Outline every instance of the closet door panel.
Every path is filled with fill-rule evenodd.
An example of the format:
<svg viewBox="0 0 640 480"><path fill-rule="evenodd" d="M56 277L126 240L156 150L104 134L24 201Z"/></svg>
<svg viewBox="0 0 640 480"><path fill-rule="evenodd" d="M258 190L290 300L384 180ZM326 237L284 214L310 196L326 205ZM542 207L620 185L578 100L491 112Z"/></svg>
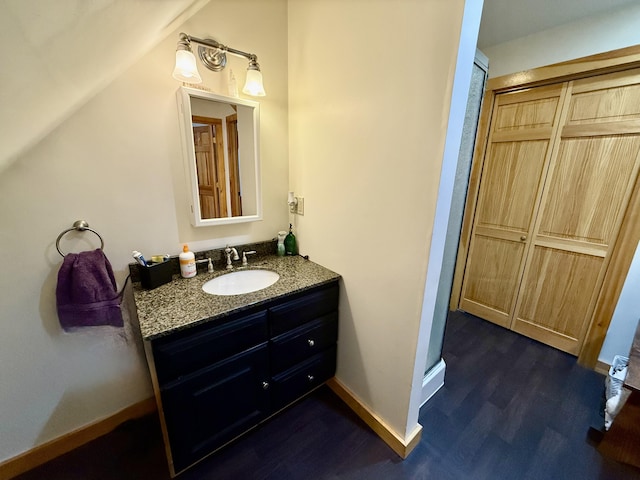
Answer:
<svg viewBox="0 0 640 480"><path fill-rule="evenodd" d="M566 125L581 125L599 123L620 122L640 119L640 75L637 69L603 76L598 76L574 82L573 90Z"/></svg>
<svg viewBox="0 0 640 480"><path fill-rule="evenodd" d="M532 218L541 175L549 142L545 140L516 142L496 143L493 147L485 167L486 180L483 184L479 200L478 217L476 225L480 227L514 231L526 233L529 229Z"/></svg>
<svg viewBox="0 0 640 480"><path fill-rule="evenodd" d="M561 91L561 87L557 85L546 87L540 87L536 89L500 94L496 98L496 111L493 122L493 134L544 128L549 128L553 126Z"/></svg>
<svg viewBox="0 0 640 480"><path fill-rule="evenodd" d="M468 269L461 306L464 310L507 327L510 321L509 317L514 301L514 296L504 292L514 292L519 282L519 269L524 250L524 243L477 235L474 238L474 253L472 261L468 263Z"/></svg>
<svg viewBox="0 0 640 480"><path fill-rule="evenodd" d="M534 247L528 256L512 329L573 354L579 354L607 268L638 173L640 147L640 74L612 74L574 82L569 100L567 114L549 170L535 227Z"/></svg>
<svg viewBox="0 0 640 480"><path fill-rule="evenodd" d="M606 269L637 174L640 143L640 135L610 136L567 138L561 140L557 156L551 168L537 224L533 251L528 258L512 329L569 353L579 354L593 311Z"/></svg>
<svg viewBox="0 0 640 480"><path fill-rule="evenodd" d="M623 214L627 199L626 194L633 176L637 154L640 148L640 136L603 136L599 137L562 139L557 162L549 186L549 193L543 210L539 234L604 245L608 245L615 239L619 217Z"/></svg>
<svg viewBox="0 0 640 480"><path fill-rule="evenodd" d="M532 141L495 143L485 163L485 179L480 193L476 224L472 241L460 308L504 326L508 327L515 300L515 294L519 285L525 244L521 238L526 237L532 222L535 204L549 141Z"/></svg>
<svg viewBox="0 0 640 480"><path fill-rule="evenodd" d="M482 178L460 300L461 309L506 327L510 325L524 266L527 243L536 215L550 153L550 139L557 123L559 102L562 89L559 85L536 90L498 95L496 98L491 132L483 166Z"/></svg>
<svg viewBox="0 0 640 480"><path fill-rule="evenodd" d="M523 285L521 302L518 316L513 329L559 349L577 355L580 340L583 332L584 318L588 315L598 281L604 258L551 248L536 246Z"/></svg>

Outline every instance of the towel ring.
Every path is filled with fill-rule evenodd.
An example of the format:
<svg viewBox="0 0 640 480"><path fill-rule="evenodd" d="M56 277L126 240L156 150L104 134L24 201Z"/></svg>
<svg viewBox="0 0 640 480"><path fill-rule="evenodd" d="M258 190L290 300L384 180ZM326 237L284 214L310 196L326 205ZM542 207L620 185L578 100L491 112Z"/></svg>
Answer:
<svg viewBox="0 0 640 480"><path fill-rule="evenodd" d="M71 231L89 231L97 235L100 240L101 244L100 249L104 249L104 242L102 238L98 232L90 228L88 223L83 220L78 220L74 223L72 228L67 229L60 233L56 240L56 248L62 257L65 257L65 255L60 248L59 244L62 237L67 233Z"/></svg>

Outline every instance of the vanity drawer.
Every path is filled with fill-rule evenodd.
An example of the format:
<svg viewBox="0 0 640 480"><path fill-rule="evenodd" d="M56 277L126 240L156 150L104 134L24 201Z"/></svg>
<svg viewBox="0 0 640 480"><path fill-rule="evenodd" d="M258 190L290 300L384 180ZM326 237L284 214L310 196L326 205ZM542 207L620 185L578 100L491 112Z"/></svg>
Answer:
<svg viewBox="0 0 640 480"><path fill-rule="evenodd" d="M271 343L271 369L275 372L280 372L298 363L303 360L332 346L337 342L338 330L338 315L336 311L272 339Z"/></svg>
<svg viewBox="0 0 640 480"><path fill-rule="evenodd" d="M207 328L195 328L195 331L188 331L177 338L173 335L166 339L162 338L152 343L154 358L158 380L161 385L180 376L194 371L217 362L268 340L267 310L263 310L252 314L234 317L222 325L218 324Z"/></svg>
<svg viewBox="0 0 640 480"><path fill-rule="evenodd" d="M272 336L280 335L309 321L338 310L338 284L334 283L317 291L303 295L295 299L269 309L269 313L271 321L271 332Z"/></svg>
<svg viewBox="0 0 640 480"><path fill-rule="evenodd" d="M272 378L272 402L273 410L277 410L284 407L334 376L336 367L336 348L335 346L327 350L310 358L306 361Z"/></svg>

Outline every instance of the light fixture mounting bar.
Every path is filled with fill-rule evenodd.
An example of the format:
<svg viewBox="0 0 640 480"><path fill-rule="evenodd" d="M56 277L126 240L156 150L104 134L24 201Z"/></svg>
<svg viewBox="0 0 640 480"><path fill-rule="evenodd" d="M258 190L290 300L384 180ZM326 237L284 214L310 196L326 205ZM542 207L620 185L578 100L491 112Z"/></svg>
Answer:
<svg viewBox="0 0 640 480"><path fill-rule="evenodd" d="M246 58L251 61L257 61L257 56L253 54L242 51L229 47L211 39L202 39L182 33L180 35L184 35L188 41L208 48L220 50L226 52L242 57Z"/></svg>

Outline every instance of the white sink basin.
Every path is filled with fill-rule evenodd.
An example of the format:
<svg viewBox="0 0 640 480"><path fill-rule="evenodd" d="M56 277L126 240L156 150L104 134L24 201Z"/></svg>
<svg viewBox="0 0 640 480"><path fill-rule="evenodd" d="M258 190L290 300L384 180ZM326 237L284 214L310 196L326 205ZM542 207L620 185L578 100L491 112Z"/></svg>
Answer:
<svg viewBox="0 0 640 480"><path fill-rule="evenodd" d="M230 295L243 294L257 291L268 287L275 283L279 278L279 274L270 270L243 270L226 274L213 279L205 283L202 288L204 292L217 295Z"/></svg>

